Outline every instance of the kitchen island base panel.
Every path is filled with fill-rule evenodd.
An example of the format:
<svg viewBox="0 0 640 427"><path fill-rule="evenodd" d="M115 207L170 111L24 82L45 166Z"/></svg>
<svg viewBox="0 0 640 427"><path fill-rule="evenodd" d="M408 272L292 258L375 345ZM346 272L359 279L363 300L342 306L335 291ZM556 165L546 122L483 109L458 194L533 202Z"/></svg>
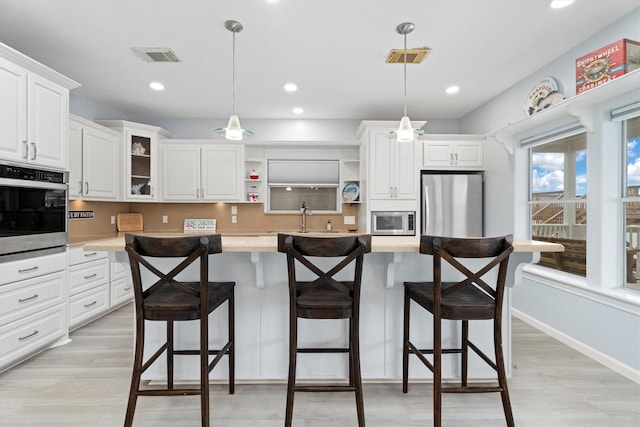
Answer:
<svg viewBox="0 0 640 427"><path fill-rule="evenodd" d="M288 366L288 289L285 254L266 252L260 254L264 275L264 288L256 287L256 270L252 265L251 252L227 252L210 258L210 280L223 281L233 279L236 283L235 293L236 351L236 380L247 382L286 382ZM365 256L361 301L360 334L362 376L364 380L397 381L401 380L403 282L423 277L431 277L431 264L424 262L424 256L417 253L403 253L401 262L395 264L395 286L387 287L386 265L389 253L372 253ZM348 379L348 361L345 354L300 354L297 365L299 381ZM348 340L347 321L341 320L306 321L299 319L300 346L344 346ZM411 320L414 331L423 331L422 335L415 338L417 345L429 346L432 342L432 318L426 313L417 310ZM217 337L224 336L226 329L226 307L222 307L210 316L211 347L222 344ZM492 351L492 322L480 322L470 332L483 350ZM186 347L198 342L197 328L188 322L176 322L178 346ZM198 380L198 365L178 358L175 363L176 382ZM494 378L496 374L481 361L470 358L470 379ZM510 307L506 303L503 324L505 340L505 364L510 367ZM163 340L164 329L148 322L146 348L152 348ZM459 340L459 332L454 322L443 322L443 344L455 345ZM443 365L443 378L456 378L461 374L457 357L450 357ZM159 361L145 373L145 379L162 381L165 371L164 362ZM410 366L411 378L429 380L432 376L413 359ZM211 380L226 379L226 366L211 373ZM166 269L176 265L175 260L164 259ZM184 273L197 275L197 270ZM143 281L153 279L143 275Z"/></svg>

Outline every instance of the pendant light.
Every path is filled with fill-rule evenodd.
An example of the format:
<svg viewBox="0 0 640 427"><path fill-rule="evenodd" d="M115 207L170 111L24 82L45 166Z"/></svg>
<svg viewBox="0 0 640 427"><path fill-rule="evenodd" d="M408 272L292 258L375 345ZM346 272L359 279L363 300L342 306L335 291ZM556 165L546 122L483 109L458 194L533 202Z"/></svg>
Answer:
<svg viewBox="0 0 640 427"><path fill-rule="evenodd" d="M414 23L406 22L398 25L396 29L398 33L404 36L404 58L403 62L404 72L404 114L402 118L398 129L390 132L390 135L397 137L397 141L402 142L414 142L414 135L419 135L425 132L422 129L412 128L410 120L407 114L407 75L406 71L407 63L407 46L406 39L407 35L413 31L415 27Z"/></svg>
<svg viewBox="0 0 640 427"><path fill-rule="evenodd" d="M243 137L253 135L253 132L242 128L240 124L238 116L236 115L235 96L236 87L235 78L235 39L236 33L240 32L243 28L242 24L234 20L229 20L225 22L225 28L233 33L233 51L232 66L233 88L233 95L232 114L230 117L228 124L226 128L219 128L214 131L220 135L224 135L226 139L233 140L242 140Z"/></svg>

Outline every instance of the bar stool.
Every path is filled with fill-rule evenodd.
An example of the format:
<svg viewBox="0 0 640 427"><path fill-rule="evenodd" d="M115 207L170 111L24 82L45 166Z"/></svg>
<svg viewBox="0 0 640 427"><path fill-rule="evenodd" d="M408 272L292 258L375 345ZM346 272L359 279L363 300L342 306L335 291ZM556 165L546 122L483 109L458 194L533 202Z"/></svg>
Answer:
<svg viewBox="0 0 640 427"><path fill-rule="evenodd" d="M503 301L508 259L512 251L512 236L489 238L454 238L422 235L420 242L420 254L433 255L433 282L405 282L403 352L403 393L408 392L408 368L409 354L415 354L422 363L433 372L434 379L433 392L434 427L440 427L442 418L441 407L441 393L473 393L500 392L507 425L513 427L514 423L508 392L505 368L503 359L501 326ZM412 300L433 314L433 349L418 349L410 340L409 332L410 318L410 306ZM495 363L469 340L469 320L485 320L493 319ZM468 348L469 348L497 372L498 384L486 386L468 386L467 381ZM449 387L442 387L441 354L461 354L461 386ZM441 327L442 319L462 320L461 344L459 348L442 348ZM441 271L442 260L464 275L464 279L458 282L442 282ZM484 266L473 273L458 260L463 258L491 258ZM497 266L498 270L495 287L490 286L482 277ZM426 358L425 354L433 354L433 364Z"/></svg>
<svg viewBox="0 0 640 427"><path fill-rule="evenodd" d="M136 319L136 333L134 362L131 385L124 426L131 426L138 396L201 395L201 426L209 426L209 372L214 368L224 355L228 355L229 375L229 393L234 394L234 290L235 282L208 282L208 255L222 252L221 238L219 234L203 236L190 236L175 238L152 237L126 234L125 239L133 279ZM173 355L200 355L200 385L199 389L189 388L174 388L173 381ZM225 302L228 301L228 341L220 350L209 350L208 327L208 315ZM199 320L200 329L200 349L174 349L174 321ZM144 390L140 389L141 376L159 357L165 351L167 362L167 389L148 389ZM146 320L166 322L166 341L147 361L143 361L145 325ZM181 262L169 272L165 274L151 264L152 258L182 258ZM188 282L177 280L177 275L199 259L199 282ZM153 285L143 287L141 275L141 266L159 278ZM209 355L215 356L209 364Z"/></svg>
<svg viewBox="0 0 640 427"><path fill-rule="evenodd" d="M359 348L359 316L360 294L364 254L371 251L371 235L340 237L313 237L294 235L278 234L278 251L286 254L287 260L290 307L289 326L290 335L289 350L289 366L285 423L286 427L291 427L293 415L294 391L318 392L355 392L358 423L360 427L365 426ZM296 362L298 353L348 353L349 367L349 385L336 384L328 385L296 385ZM349 319L349 347L335 348L297 348L297 318L314 319ZM343 258L328 270L320 268L311 261L309 257L340 257ZM296 266L303 266L318 277L312 281L299 281L296 275ZM333 279L333 276L354 262L353 279L346 281Z"/></svg>

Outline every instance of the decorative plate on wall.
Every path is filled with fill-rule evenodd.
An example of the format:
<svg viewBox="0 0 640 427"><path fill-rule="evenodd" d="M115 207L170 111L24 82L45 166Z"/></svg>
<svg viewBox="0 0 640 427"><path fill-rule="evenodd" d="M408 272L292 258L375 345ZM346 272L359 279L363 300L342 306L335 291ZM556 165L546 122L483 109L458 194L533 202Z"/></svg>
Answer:
<svg viewBox="0 0 640 427"><path fill-rule="evenodd" d="M354 202L358 200L359 192L359 187L357 183L352 182L345 185L342 192L343 201L347 203L349 203Z"/></svg>
<svg viewBox="0 0 640 427"><path fill-rule="evenodd" d="M565 99L565 97L558 93L558 85L555 79L551 77L546 77L535 84L529 91L525 100L523 108L525 116L529 116L561 101Z"/></svg>

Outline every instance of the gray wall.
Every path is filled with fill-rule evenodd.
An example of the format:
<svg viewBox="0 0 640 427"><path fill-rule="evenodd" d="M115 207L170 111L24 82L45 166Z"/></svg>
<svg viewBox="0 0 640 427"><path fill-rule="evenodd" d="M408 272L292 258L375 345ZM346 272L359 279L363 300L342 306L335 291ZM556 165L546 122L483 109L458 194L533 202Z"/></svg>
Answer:
<svg viewBox="0 0 640 427"><path fill-rule="evenodd" d="M599 124L595 131L588 134L589 156L588 171L589 179L588 211L589 218L588 279L570 286L561 281L526 275L512 290L512 305L516 314L578 349L637 381L640 377L640 316L638 306L640 295L631 296L631 303L623 301L634 292L616 289L621 281L620 252L617 243L618 235L610 231L618 229L617 201L610 196L618 193L620 173L619 150L611 150L611 141L619 141L619 129L610 123L606 133ZM575 96L575 59L585 54L622 38L640 40L640 12L639 8L520 81L509 89L461 119L460 126L461 133L488 133L524 119L523 106L526 95L537 81L550 76L558 81L561 93L568 97ZM516 156L509 154L500 143L489 137L486 144L485 229L487 234L492 235L522 230L523 219L515 217L516 199L523 199L518 191L526 191L526 162L519 161L527 154L516 149ZM600 113L596 116L603 119L606 114Z"/></svg>

